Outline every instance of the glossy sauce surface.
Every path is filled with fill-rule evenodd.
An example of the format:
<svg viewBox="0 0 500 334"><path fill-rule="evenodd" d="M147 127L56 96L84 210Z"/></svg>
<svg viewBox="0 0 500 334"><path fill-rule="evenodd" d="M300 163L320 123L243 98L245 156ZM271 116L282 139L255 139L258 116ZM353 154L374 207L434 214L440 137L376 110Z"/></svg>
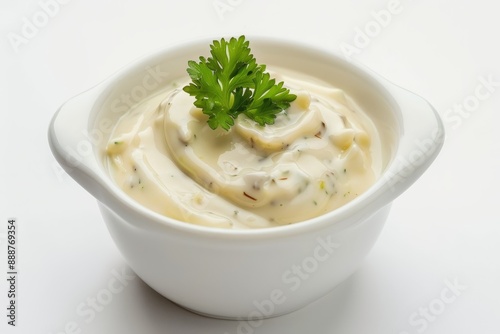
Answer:
<svg viewBox="0 0 500 334"><path fill-rule="evenodd" d="M171 87L164 92L137 104L121 117L114 129L106 149L109 169L115 181L130 196L145 206L159 213L188 223L225 228L259 228L291 224L314 217L335 209L354 199L373 184L381 172L381 145L377 130L367 115L341 90L301 74L277 68L270 75L285 84L297 98L286 111L278 115L275 124L262 127L240 114L230 131L210 129L201 110L193 106L194 99L180 89Z"/></svg>

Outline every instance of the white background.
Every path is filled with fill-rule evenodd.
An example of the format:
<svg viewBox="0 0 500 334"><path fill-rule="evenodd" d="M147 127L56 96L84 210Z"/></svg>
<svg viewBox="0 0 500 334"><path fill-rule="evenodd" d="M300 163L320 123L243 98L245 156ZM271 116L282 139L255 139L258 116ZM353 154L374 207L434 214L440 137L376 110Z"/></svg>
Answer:
<svg viewBox="0 0 500 334"><path fill-rule="evenodd" d="M58 167L48 147L46 132L51 116L64 101L96 84L118 69L140 56L178 42L200 37L236 36L240 34L269 35L304 41L355 59L392 81L428 99L443 117L447 132L446 142L440 156L422 178L394 202L393 210L378 242L360 269L335 291L307 308L286 316L267 320L250 333L369 333L373 334L454 333L500 333L500 216L499 212L500 162L498 144L500 140L500 81L499 4L490 0L456 1L433 0L321 1L196 0L186 1L121 0L99 1L72 0L54 7L54 0L30 1L3 1L0 5L0 107L1 112L0 261L0 333L237 333L242 331L238 322L209 319L185 311L157 294L136 277L127 281L119 293L92 315L82 316L76 309L90 310L91 299L102 295L115 275L129 269L109 237L93 198ZM6 237L7 220L15 217L19 225L17 327L7 326ZM26 31L25 25L35 21L38 30ZM389 7L394 11L389 17L379 13ZM465 104L462 115L454 107ZM480 78L491 82L487 88ZM449 291L449 284L459 287Z"/></svg>

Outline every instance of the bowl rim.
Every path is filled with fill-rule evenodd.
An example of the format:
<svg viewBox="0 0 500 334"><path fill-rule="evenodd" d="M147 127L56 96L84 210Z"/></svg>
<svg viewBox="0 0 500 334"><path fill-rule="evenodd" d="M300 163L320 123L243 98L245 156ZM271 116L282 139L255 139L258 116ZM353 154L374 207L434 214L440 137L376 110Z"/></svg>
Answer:
<svg viewBox="0 0 500 334"><path fill-rule="evenodd" d="M262 238L271 238L295 235L302 235L327 228L331 231L355 227L365 221L371 216L387 205L408 187L388 194L387 184L388 180L384 176L398 154L401 137L400 133L395 136L396 141L393 156L380 176L367 190L349 202L336 209L306 220L285 225L262 228L248 229L228 229L199 225L175 219L156 212L141 204L128 195L116 184L102 164L98 165L99 171L96 176L95 170L91 176L107 193L102 198L113 197L115 202L99 200L128 223L138 228L154 227L160 230L171 228L188 234L209 237L229 238L235 240ZM245 34L246 39L252 44L280 44L285 47L310 53L317 57L323 57L331 63L344 68L349 72L363 77L388 101L394 100L393 94L388 90L388 85L396 86L370 70L345 59L332 51L307 42L281 38ZM103 82L94 88L100 91L95 100L95 104L100 100L104 92L114 87L119 79L139 67L149 63L161 55L166 56L170 53L180 50L206 45L208 51L208 46L212 41L221 38L204 37L170 45L141 57L121 68ZM125 211L144 220L149 220L146 225L143 221L135 223L126 218ZM99 162L97 151L93 145L94 153L92 157ZM438 152L429 160L431 164ZM56 114L51 123L51 128L57 116Z"/></svg>

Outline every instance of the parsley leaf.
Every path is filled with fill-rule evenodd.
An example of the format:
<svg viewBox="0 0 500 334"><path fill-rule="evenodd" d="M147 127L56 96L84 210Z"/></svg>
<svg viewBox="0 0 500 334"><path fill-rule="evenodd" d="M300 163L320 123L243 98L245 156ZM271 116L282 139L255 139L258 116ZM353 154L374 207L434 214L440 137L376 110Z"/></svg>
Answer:
<svg viewBox="0 0 500 334"><path fill-rule="evenodd" d="M182 89L196 99L193 105L202 109L204 114L208 115L208 125L213 129L220 127L226 130L230 129L239 114L244 114L262 126L274 123L277 114L288 108L291 102L296 99L296 95L290 93L289 89L283 87L283 81L277 84L266 71L266 65L258 65L244 36L237 38L231 38L228 42L223 38L219 41L214 40L210 47L211 58L200 57L198 62L192 60L188 61L187 72L193 81Z"/></svg>

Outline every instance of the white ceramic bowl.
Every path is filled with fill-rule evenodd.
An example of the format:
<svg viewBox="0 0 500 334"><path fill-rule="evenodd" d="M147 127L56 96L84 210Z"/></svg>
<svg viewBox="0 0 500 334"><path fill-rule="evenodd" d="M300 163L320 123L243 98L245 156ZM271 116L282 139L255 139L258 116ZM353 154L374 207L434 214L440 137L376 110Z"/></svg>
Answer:
<svg viewBox="0 0 500 334"><path fill-rule="evenodd" d="M174 302L196 312L222 318L256 318L276 316L298 309L324 295L354 272L375 242L387 217L392 201L415 181L433 161L442 146L444 135L442 123L433 108L422 98L392 84L375 74L326 51L313 48L305 44L250 36L250 46L259 63L291 68L313 75L345 90L369 113L383 135L385 151L383 175L370 189L343 207L322 216L303 222L275 228L251 230L227 230L193 225L162 216L140 205L125 194L111 179L105 167L104 148L114 123L127 110L127 106L161 90L162 85L186 75L187 61L208 53L208 47L212 40L201 40L167 48L133 63L91 89L67 101L54 116L49 128L49 141L55 158L71 176L96 198L109 232L132 269L151 287Z"/></svg>

